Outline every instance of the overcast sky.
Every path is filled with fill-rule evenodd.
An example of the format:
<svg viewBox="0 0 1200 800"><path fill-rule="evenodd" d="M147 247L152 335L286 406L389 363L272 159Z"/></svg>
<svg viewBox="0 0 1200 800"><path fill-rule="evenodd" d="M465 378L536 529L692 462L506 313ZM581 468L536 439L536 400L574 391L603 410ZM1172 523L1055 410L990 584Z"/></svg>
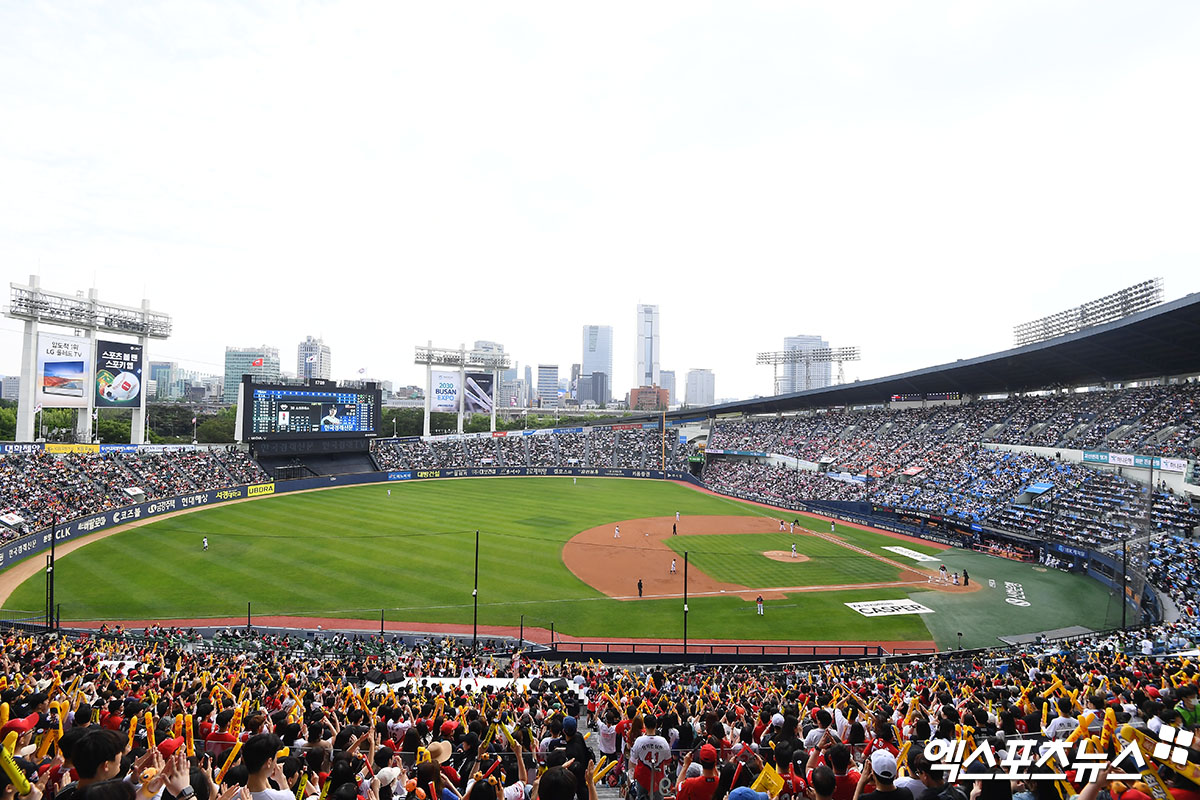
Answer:
<svg viewBox="0 0 1200 800"><path fill-rule="evenodd" d="M614 395L633 381L635 303L661 306L663 369L713 368L718 398L771 393L771 371L754 365L756 351L781 349L784 335L819 334L836 346L859 345L864 359L847 367L847 379L871 378L1008 348L1013 326L1152 277L1163 276L1168 300L1200 289L1200 4L1194 2L746 3L177 3L81 2L0 4L0 252L9 282L40 274L44 288L66 292L95 285L104 300L137 305L144 296L174 317L174 337L152 345L149 356L220 374L225 345L274 345L293 371L297 341L318 334L333 348L334 375L423 382L413 345L499 340L520 363L578 363L584 323L614 326ZM0 375L19 372L20 323L0 319Z"/></svg>

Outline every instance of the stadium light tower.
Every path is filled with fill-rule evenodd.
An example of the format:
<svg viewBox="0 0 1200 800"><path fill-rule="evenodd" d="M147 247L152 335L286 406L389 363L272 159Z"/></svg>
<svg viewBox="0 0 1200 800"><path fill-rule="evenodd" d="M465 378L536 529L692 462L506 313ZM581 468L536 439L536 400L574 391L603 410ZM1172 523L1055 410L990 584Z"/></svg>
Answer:
<svg viewBox="0 0 1200 800"><path fill-rule="evenodd" d="M805 389L811 388L811 365L818 363L837 363L837 384L844 384L844 362L861 360L860 349L856 347L822 348L763 352L757 353L756 364L763 365L772 365L774 370L774 394L779 395L779 365L801 363L805 364Z"/></svg>
<svg viewBox="0 0 1200 800"><path fill-rule="evenodd" d="M455 409L457 413L457 432L462 434L466 395L470 390L475 401L486 401L490 407L491 421L491 432L496 430L496 398L500 372L511 367L510 357L502 352L467 350L464 345L457 349L435 348L430 340L427 346L416 346L414 363L426 366L427 373L424 412L424 436L431 435L431 417L433 390L433 367L438 366L458 368L457 382L453 387ZM481 393L479 384L471 380L465 371L469 368L475 370L485 370L491 373L491 386Z"/></svg>

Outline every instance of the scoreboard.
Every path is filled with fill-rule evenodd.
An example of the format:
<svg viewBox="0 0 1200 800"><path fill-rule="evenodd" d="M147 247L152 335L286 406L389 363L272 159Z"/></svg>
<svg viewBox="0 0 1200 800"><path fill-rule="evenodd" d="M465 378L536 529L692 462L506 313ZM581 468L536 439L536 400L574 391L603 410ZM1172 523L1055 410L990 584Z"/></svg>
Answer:
<svg viewBox="0 0 1200 800"><path fill-rule="evenodd" d="M381 390L339 387L334 385L322 386L257 385L248 381L243 384L242 432L244 441L264 441L292 439L368 438L377 436L381 417Z"/></svg>

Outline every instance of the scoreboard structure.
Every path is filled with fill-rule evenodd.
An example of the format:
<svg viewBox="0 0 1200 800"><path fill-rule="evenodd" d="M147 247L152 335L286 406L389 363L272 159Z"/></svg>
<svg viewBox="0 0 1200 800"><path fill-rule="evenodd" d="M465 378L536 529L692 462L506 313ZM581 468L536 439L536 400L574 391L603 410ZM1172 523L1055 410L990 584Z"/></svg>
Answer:
<svg viewBox="0 0 1200 800"><path fill-rule="evenodd" d="M381 390L368 384L366 388L339 386L329 381L313 380L303 385L269 384L256 384L251 376L244 376L240 389L237 439L242 442L261 443L278 442L360 440L365 450L366 440L379 436L382 405Z"/></svg>

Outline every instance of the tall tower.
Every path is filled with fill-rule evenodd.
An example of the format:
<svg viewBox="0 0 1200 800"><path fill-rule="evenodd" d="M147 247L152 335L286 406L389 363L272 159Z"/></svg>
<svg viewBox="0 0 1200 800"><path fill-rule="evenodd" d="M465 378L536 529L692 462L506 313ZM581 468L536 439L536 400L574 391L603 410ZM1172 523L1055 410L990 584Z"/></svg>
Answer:
<svg viewBox="0 0 1200 800"><path fill-rule="evenodd" d="M658 386L660 381L660 322L658 305L638 304L637 309L635 388L639 386Z"/></svg>
<svg viewBox="0 0 1200 800"><path fill-rule="evenodd" d="M296 374L301 380L320 379L329 379L331 375L331 348L324 344L322 339L308 336L297 346L297 369Z"/></svg>
<svg viewBox="0 0 1200 800"><path fill-rule="evenodd" d="M779 390L780 394L785 394L826 387L832 385L831 375L832 375L830 362L816 363L795 362L783 365L780 377ZM784 337L784 351L797 351L827 349L831 346L820 335L799 335Z"/></svg>
<svg viewBox="0 0 1200 800"><path fill-rule="evenodd" d="M583 325L581 375L589 378L596 373L602 373L611 381L612 369L612 327L601 325ZM597 396L595 383L590 383L592 390L590 396L586 398L602 405L611 401L611 397L607 394L608 382L604 383L605 392L602 396Z"/></svg>

